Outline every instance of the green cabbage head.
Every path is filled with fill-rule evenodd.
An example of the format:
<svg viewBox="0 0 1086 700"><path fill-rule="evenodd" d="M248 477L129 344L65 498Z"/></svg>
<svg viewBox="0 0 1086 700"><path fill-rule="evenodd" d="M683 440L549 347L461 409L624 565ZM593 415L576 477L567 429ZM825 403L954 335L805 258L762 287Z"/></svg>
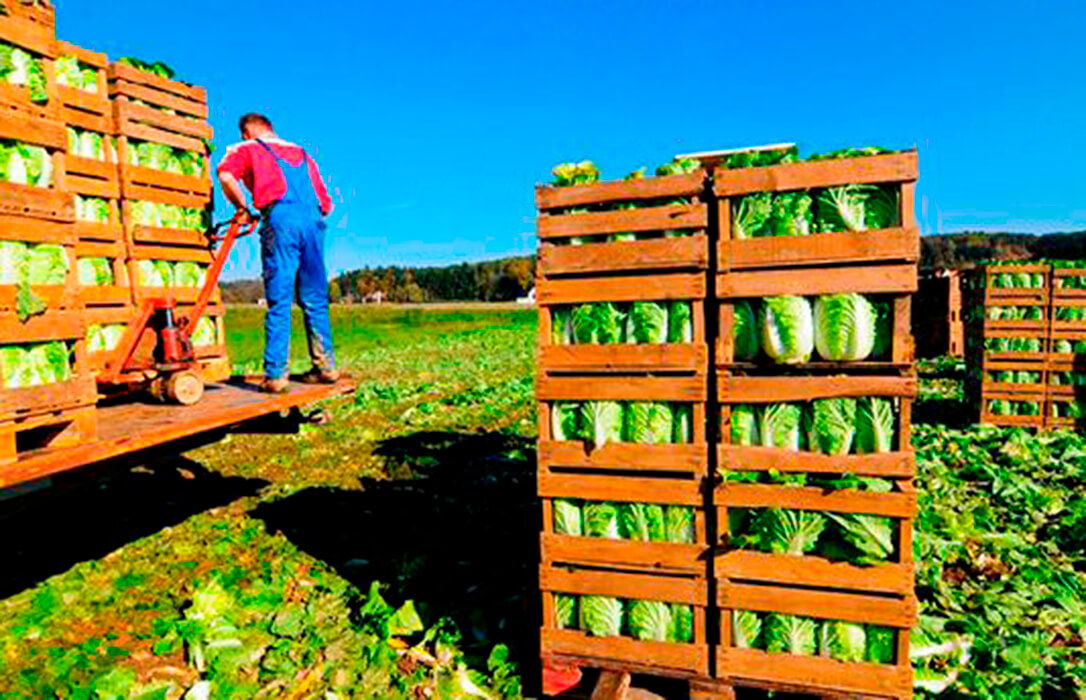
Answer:
<svg viewBox="0 0 1086 700"><path fill-rule="evenodd" d="M762 346L768 356L780 364L798 364L808 362L814 349L814 323L811 305L805 298L796 296L767 297L762 302L760 317L762 336Z"/></svg>
<svg viewBox="0 0 1086 700"><path fill-rule="evenodd" d="M819 296L815 302L813 316L815 333L814 342L820 356L827 361L861 361L867 359L875 348L877 328L877 315L875 307L867 298L859 294L850 293Z"/></svg>

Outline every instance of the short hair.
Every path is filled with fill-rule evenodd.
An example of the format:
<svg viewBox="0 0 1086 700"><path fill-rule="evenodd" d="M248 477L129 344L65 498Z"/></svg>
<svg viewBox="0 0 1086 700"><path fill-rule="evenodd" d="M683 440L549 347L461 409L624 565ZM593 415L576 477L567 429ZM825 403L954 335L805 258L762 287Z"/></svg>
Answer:
<svg viewBox="0 0 1086 700"><path fill-rule="evenodd" d="M269 118L259 113L248 113L242 116L239 121L239 130L244 131L247 126L254 124L259 124L269 129L273 129L272 123Z"/></svg>

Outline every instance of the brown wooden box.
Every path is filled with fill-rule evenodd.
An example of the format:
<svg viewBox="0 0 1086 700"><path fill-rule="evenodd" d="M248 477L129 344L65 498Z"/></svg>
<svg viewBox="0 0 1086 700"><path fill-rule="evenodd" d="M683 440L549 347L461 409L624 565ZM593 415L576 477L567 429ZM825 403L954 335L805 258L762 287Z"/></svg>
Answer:
<svg viewBox="0 0 1086 700"><path fill-rule="evenodd" d="M25 2L21 0L2 0L3 11L0 15L0 21L9 28L12 33L19 33L36 38L41 41L55 41L55 10L50 3L45 3L41 6Z"/></svg>
<svg viewBox="0 0 1086 700"><path fill-rule="evenodd" d="M143 140L166 144L206 154L203 139L211 139L214 133L207 122L209 115L206 90L152 74L118 62L109 64L110 97L114 100L116 120L119 134ZM147 104L134 104L133 99Z"/></svg>
<svg viewBox="0 0 1086 700"><path fill-rule="evenodd" d="M1075 277L1086 277L1086 268L1067 268L1056 265L1052 267L1051 274L1051 295L1055 301L1067 299L1081 299L1086 298L1086 289L1080 289L1064 286L1066 278Z"/></svg>
<svg viewBox="0 0 1086 700"><path fill-rule="evenodd" d="M986 303L996 300L1003 300L1009 303L1015 299L1021 298L1027 303L1046 303L1050 295L1052 267L1047 264L1022 263L1022 264L988 265L983 268L982 276L978 277L976 272L970 272L970 283L974 285L982 283L984 287L984 298ZM1005 288L997 286L996 279L1000 274L1018 274L1016 273L1035 274L1042 274L1043 282L1042 287L1022 288Z"/></svg>
<svg viewBox="0 0 1086 700"><path fill-rule="evenodd" d="M113 200L119 199L121 195L118 164L111 160L111 147L106 147L107 159L102 161L69 154L65 154L65 189L73 193Z"/></svg>
<svg viewBox="0 0 1086 700"><path fill-rule="evenodd" d="M540 566L540 587L543 595L544 621L541 636L541 649L544 660L582 664L589 667L626 671L645 671L658 675L682 678L709 677L709 644L706 629L706 611L708 603L709 583L701 576L653 574L637 571L602 571L577 567L550 566L545 564ZM594 637L577 630L558 629L553 598L556 593L578 595L599 595L612 596L625 600L649 600L693 606L694 640L688 644L638 640L626 637Z"/></svg>
<svg viewBox="0 0 1086 700"><path fill-rule="evenodd" d="M0 215L33 218L69 223L75 220L72 195L66 191L65 164L64 152L67 148L67 137L63 123L57 120L32 115L25 110L0 110L0 138L14 140L44 147L52 153L54 176L53 187L44 188L0 181ZM4 101L3 87L15 87L0 83L0 101Z"/></svg>
<svg viewBox="0 0 1086 700"><path fill-rule="evenodd" d="M207 197L190 195L168 190L153 190L141 188L138 192L139 196L133 196L132 190L126 190L122 204L122 218L125 223L126 235L131 246L135 247L147 245L154 246L181 246L207 250L210 244L206 230L192 230L157 227L135 224L132 212L132 200L136 199L170 204L199 209L207 208L211 200Z"/></svg>
<svg viewBox="0 0 1086 700"><path fill-rule="evenodd" d="M0 240L15 241L30 244L53 244L63 246L67 255L69 264L69 271L64 285L33 285L33 293L44 302L49 310L76 309L80 307L74 246L75 240L70 226L47 221L4 216L0 216ZM0 310L8 316L15 311L17 302L17 285L0 285Z"/></svg>
<svg viewBox="0 0 1086 700"><path fill-rule="evenodd" d="M0 15L0 40L25 50L42 60L46 81L46 104L39 104L32 101L29 86L0 83L0 99L7 113L17 112L23 119L32 120L42 119L59 121L61 113L53 63L57 55L57 44L53 27L40 21L44 16L35 17L29 11ZM5 5L11 8L11 3Z"/></svg>
<svg viewBox="0 0 1086 700"><path fill-rule="evenodd" d="M0 421L10 421L94 404L96 397L95 387L87 365L85 347L85 321L81 311L53 311L31 318L25 323L19 321L14 314L0 314L0 345L25 344L62 340L72 343L74 347L74 359L72 363L73 378L66 382L36 387L19 389L0 389Z"/></svg>
<svg viewBox="0 0 1086 700"><path fill-rule="evenodd" d="M61 107L62 118L65 122L111 135L115 133L107 76L108 59L105 54L89 50L68 42L57 41L57 56L74 56L83 64L96 69L98 77L97 84L97 92L92 93L74 87L58 85L57 89ZM82 126L89 123L96 126Z"/></svg>
<svg viewBox="0 0 1086 700"><path fill-rule="evenodd" d="M627 276L606 278L549 280L541 278L537 281L539 312L539 365L544 372L706 372L708 365L708 349L705 320L705 274L687 273L641 276ZM692 308L693 338L691 343L645 344L553 344L552 329L552 315L555 307L587 302L632 302L636 301L690 301Z"/></svg>
<svg viewBox="0 0 1086 700"><path fill-rule="evenodd" d="M122 222L120 200L110 200L108 204L110 209L110 222L104 223L76 220L73 226L77 238L82 241L93 242L112 243L124 245L126 241L125 230Z"/></svg>

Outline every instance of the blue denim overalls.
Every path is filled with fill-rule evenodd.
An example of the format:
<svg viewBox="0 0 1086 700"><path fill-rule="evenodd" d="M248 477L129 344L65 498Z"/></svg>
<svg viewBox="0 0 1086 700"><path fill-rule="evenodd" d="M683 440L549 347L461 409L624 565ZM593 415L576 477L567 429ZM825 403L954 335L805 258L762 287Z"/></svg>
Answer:
<svg viewBox="0 0 1086 700"><path fill-rule="evenodd" d="M329 289L323 248L326 225L322 219L319 202L309 172L309 155L303 152L302 162L295 166L280 158L266 142L257 140L276 160L286 181L286 192L280 200L264 208L261 233L263 274L268 310L265 323L266 339L264 361L266 377L273 379L285 378L288 373L291 327L291 305L295 290L303 312L310 354L314 367L330 370L335 368L335 358L331 335L329 312Z"/></svg>

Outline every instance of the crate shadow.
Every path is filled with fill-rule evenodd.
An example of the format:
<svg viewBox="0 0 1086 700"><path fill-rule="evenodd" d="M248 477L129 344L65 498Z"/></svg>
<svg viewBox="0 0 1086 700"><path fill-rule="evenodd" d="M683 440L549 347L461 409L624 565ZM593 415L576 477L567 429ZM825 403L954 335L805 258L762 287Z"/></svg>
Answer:
<svg viewBox="0 0 1086 700"><path fill-rule="evenodd" d="M525 676L531 676L538 653L539 609L536 588L541 509L536 493L534 440L496 433L422 432L386 440L375 452L386 459L387 479L364 479L362 491L313 487L276 502L259 505L252 515L265 521L270 532L281 532L302 550L332 566L339 574L364 590L375 580L389 585L386 597L393 603L414 599L426 625L448 616L457 624L463 636L462 647L474 663L484 662L494 644L508 643Z"/></svg>
<svg viewBox="0 0 1086 700"><path fill-rule="evenodd" d="M0 600L37 585L50 577L66 571L79 562L97 560L127 544L184 521L194 515L258 492L268 483L262 480L224 477L185 457L176 455L155 458L137 469L121 470L120 466L132 466L131 462L104 464L55 477L52 481L0 490Z"/></svg>

